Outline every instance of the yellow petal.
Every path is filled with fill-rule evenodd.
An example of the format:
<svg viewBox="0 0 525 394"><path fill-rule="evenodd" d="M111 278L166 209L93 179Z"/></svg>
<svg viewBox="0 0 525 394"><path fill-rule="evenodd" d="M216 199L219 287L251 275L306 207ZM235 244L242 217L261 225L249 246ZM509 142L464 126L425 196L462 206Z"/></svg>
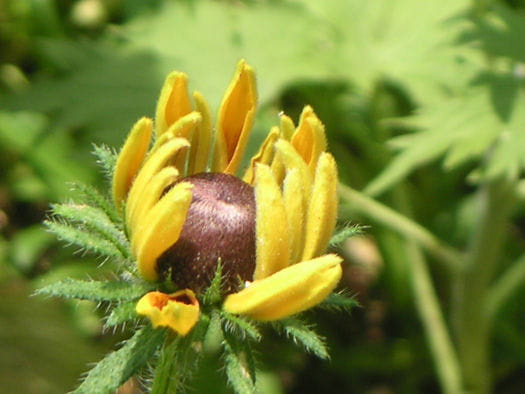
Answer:
<svg viewBox="0 0 525 394"><path fill-rule="evenodd" d="M157 280L159 278L157 270L157 259L168 249L175 244L178 239L186 218L186 214L190 205L192 198L192 185L186 182L181 182L172 187L148 213L142 217L133 230L132 237L132 248L137 259L139 272L144 279L151 281Z"/></svg>
<svg viewBox="0 0 525 394"><path fill-rule="evenodd" d="M130 190L126 204L126 223L129 230L131 223L131 215L136 209L136 205L142 201L143 195L147 190L149 183L155 174L159 172L163 168L167 166L170 162L175 160L176 156L183 150L189 148L189 143L187 140L180 138L172 138L149 155L134 181Z"/></svg>
<svg viewBox="0 0 525 394"><path fill-rule="evenodd" d="M337 170L334 158L329 153L323 152L320 157L318 163L307 215L306 230L306 237L303 255L303 260L309 259L319 255L324 252L335 228L337 211Z"/></svg>
<svg viewBox="0 0 525 394"><path fill-rule="evenodd" d="M133 206L133 210L130 210L129 215L129 228L136 229L137 224L140 220L158 201L167 187L174 183L178 177L179 173L175 167L165 167L156 174L153 177L148 185L141 194L140 203Z"/></svg>
<svg viewBox="0 0 525 394"><path fill-rule="evenodd" d="M242 60L237 65L237 70L231 83L226 92L220 107L218 116L217 133L213 165L212 171L234 174L240 164L254 119L257 101L256 84L253 69Z"/></svg>
<svg viewBox="0 0 525 394"><path fill-rule="evenodd" d="M115 204L119 207L125 199L138 170L143 162L150 143L152 131L152 120L147 118L143 118L135 123L124 145L119 154L117 161L113 178L113 197Z"/></svg>
<svg viewBox="0 0 525 394"><path fill-rule="evenodd" d="M253 282L246 288L237 293L228 296L223 305L223 309L230 313L247 315L255 319L264 321L281 319L308 309L318 304L331 293L341 278L342 272L340 264L342 260L339 256L330 254L314 259L296 264L284 269L265 279Z"/></svg>
<svg viewBox="0 0 525 394"><path fill-rule="evenodd" d="M189 141L193 139L194 132L199 126L202 120L201 113L194 111L181 117L166 130L162 137L169 138L177 137L178 138L183 138ZM178 154L173 163L180 173L186 175L186 163L188 156L188 151L186 150ZM164 140L162 138L158 140L160 141Z"/></svg>
<svg viewBox="0 0 525 394"><path fill-rule="evenodd" d="M266 165L256 163L255 176L256 227L256 266L254 274L254 279L263 279L284 268L289 265L289 251L288 224L286 218L286 213L282 196L280 189L272 175L270 168Z"/></svg>
<svg viewBox="0 0 525 394"><path fill-rule="evenodd" d="M285 140L289 141L295 131L295 127L294 123L291 118L286 115L282 114L281 116L280 114L280 128L282 136Z"/></svg>
<svg viewBox="0 0 525 394"><path fill-rule="evenodd" d="M161 135L175 122L180 118L192 111L192 105L187 90L187 78L186 74L179 72L172 72L167 77L162 89L157 106L155 123L157 139Z"/></svg>
<svg viewBox="0 0 525 394"><path fill-rule="evenodd" d="M211 118L211 113L208 105L206 101L200 93L196 92L194 94L194 100L196 105L196 109L201 115L201 122L198 124L191 141L191 146L188 163L188 175L204 172L207 168L208 161L211 144L212 131Z"/></svg>
<svg viewBox="0 0 525 394"><path fill-rule="evenodd" d="M298 170L303 181L304 188L305 194L306 199L308 200L311 190L312 180L312 176L307 165L303 159L289 142L281 139L275 143L275 147L277 152L277 156L281 159L284 164L285 169L296 169Z"/></svg>
<svg viewBox="0 0 525 394"><path fill-rule="evenodd" d="M317 117L310 106L306 106L303 110L298 127L291 140L292 144L308 165L312 174L314 172L320 153L326 150L326 138L323 124L321 122Z"/></svg>
<svg viewBox="0 0 525 394"><path fill-rule="evenodd" d="M305 197L304 187L300 173L297 169L291 169L287 174L283 184L283 195L288 223L288 227L290 246L290 264L294 264L300 260L302 256L304 246L305 226L305 215L307 204Z"/></svg>
<svg viewBox="0 0 525 394"><path fill-rule="evenodd" d="M187 289L171 294L165 294L157 291L148 293L139 300L136 306L136 312L140 315L148 317L151 321L153 327L168 327L184 337L194 326L197 322L199 317L199 303L194 294L191 290Z"/></svg>
<svg viewBox="0 0 525 394"><path fill-rule="evenodd" d="M273 127L265 140L261 146L257 154L252 157L250 165L246 171L243 177L243 181L249 184L253 184L254 178L254 172L256 163L269 164L274 154L274 145L278 138L280 133L278 127Z"/></svg>

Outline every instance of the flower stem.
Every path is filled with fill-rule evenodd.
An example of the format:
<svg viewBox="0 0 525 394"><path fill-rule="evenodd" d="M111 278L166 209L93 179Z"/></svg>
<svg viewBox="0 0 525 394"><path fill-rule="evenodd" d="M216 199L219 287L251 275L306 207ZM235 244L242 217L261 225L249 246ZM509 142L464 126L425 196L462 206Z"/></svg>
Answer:
<svg viewBox="0 0 525 394"><path fill-rule="evenodd" d="M502 179L491 181L481 186L478 193L482 203L479 215L480 219L470 243L464 269L456 278L456 284L453 302L453 318L456 335L459 356L464 376L465 389L469 392L477 394L486 394L490 392L491 385L490 368L490 320L487 318L495 313L486 313L491 307L488 301L490 286L496 270L497 265L500 261L515 196L515 183Z"/></svg>
<svg viewBox="0 0 525 394"><path fill-rule="evenodd" d="M202 349L205 335L206 335L210 320L207 316L201 315L199 322L187 336L182 337L173 335L168 337L161 351L155 373L151 390L151 394L174 394L178 392L186 381L191 378L196 366L202 355Z"/></svg>
<svg viewBox="0 0 525 394"><path fill-rule="evenodd" d="M460 254L455 250L447 245L422 226L405 216L361 193L345 185L339 184L339 190L340 196L349 203L351 204L352 208L364 214L375 221L395 231L409 239L413 239L415 241L429 253L444 264L451 272L458 271L461 260Z"/></svg>

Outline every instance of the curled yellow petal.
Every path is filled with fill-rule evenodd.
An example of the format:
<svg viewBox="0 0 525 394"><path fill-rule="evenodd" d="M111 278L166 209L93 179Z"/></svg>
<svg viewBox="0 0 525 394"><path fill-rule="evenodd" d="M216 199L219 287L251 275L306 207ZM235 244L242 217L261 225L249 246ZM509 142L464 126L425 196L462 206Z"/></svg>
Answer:
<svg viewBox="0 0 525 394"><path fill-rule="evenodd" d="M289 265L289 249L288 226L283 198L280 189L272 175L270 168L266 165L256 163L255 176L256 227L256 265L254 275L254 279L263 279L284 268Z"/></svg>
<svg viewBox="0 0 525 394"><path fill-rule="evenodd" d="M256 84L253 69L242 60L237 65L237 70L231 83L226 92L220 107L218 115L217 133L213 165L212 171L234 174L240 164L254 119L257 101Z"/></svg>
<svg viewBox="0 0 525 394"><path fill-rule="evenodd" d="M140 200L140 204L134 204L133 209L130 209L129 216L129 220L128 224L131 229L136 228L138 222L158 201L167 187L174 183L178 177L179 173L176 168L171 166L164 168L156 174L153 177L148 185L141 194Z"/></svg>
<svg viewBox="0 0 525 394"><path fill-rule="evenodd" d="M303 110L298 127L291 139L292 144L308 165L312 173L314 172L320 154L326 150L326 138L323 124L320 121L310 106L306 106Z"/></svg>
<svg viewBox="0 0 525 394"><path fill-rule="evenodd" d="M335 161L332 155L325 152L320 155L317 167L307 214L305 247L303 253L303 260L309 259L319 255L324 252L335 228L337 211L337 170Z"/></svg>
<svg viewBox="0 0 525 394"><path fill-rule="evenodd" d="M147 118L141 118L133 127L124 145L119 154L114 172L112 188L114 201L117 206L121 205L122 201L126 199L127 194L136 175L145 158L151 140L152 128L152 120Z"/></svg>
<svg viewBox="0 0 525 394"><path fill-rule="evenodd" d="M254 172L256 163L269 164L274 154L274 145L278 138L280 133L278 127L273 127L257 153L252 157L250 164L243 177L243 181L249 184L253 184L254 178Z"/></svg>
<svg viewBox="0 0 525 394"><path fill-rule="evenodd" d="M181 231L192 199L192 185L186 182L181 182L172 187L161 199L161 200L142 217L133 230L132 239L132 248L137 259L139 272L144 279L151 281L157 280L159 277L157 270L157 259L178 240Z"/></svg>
<svg viewBox="0 0 525 394"><path fill-rule="evenodd" d="M318 258L293 265L278 272L267 278L252 283L246 288L237 293L228 296L223 305L223 309L230 313L247 315L255 319L265 321L281 319L308 309L318 304L331 293L341 278L342 272L340 264L342 260L339 256L330 254Z"/></svg>
<svg viewBox="0 0 525 394"><path fill-rule="evenodd" d="M192 110L192 105L188 94L187 83L187 75L180 72L172 72L167 77L164 84L157 104L155 124L156 128L156 134L157 138L161 135L175 122L183 116L191 112Z"/></svg>
<svg viewBox="0 0 525 394"><path fill-rule="evenodd" d="M147 192L151 180L161 169L165 167L171 162L175 161L177 155L183 150L189 148L189 143L186 139L178 138L172 138L156 149L149 155L134 181L129 193L126 205L126 223L129 230L131 223L131 217L137 206L143 200L143 194Z"/></svg>
<svg viewBox="0 0 525 394"><path fill-rule="evenodd" d="M283 138L289 141L295 131L295 126L293 120L285 114L281 114L283 115L280 115L280 127L282 138Z"/></svg>
<svg viewBox="0 0 525 394"><path fill-rule="evenodd" d="M199 92L194 92L194 98L196 109L201 114L201 122L197 125L191 141L191 147L188 162L188 174L193 174L203 172L207 169L208 160L211 144L212 133L211 114L209 107L205 99Z"/></svg>
<svg viewBox="0 0 525 394"><path fill-rule="evenodd" d="M138 302L136 306L136 312L140 315L148 317L151 321L153 327L169 327L180 335L184 336L194 327L198 320L199 316L199 303L193 292L189 289L185 289L171 294L167 294L156 291L147 293Z"/></svg>

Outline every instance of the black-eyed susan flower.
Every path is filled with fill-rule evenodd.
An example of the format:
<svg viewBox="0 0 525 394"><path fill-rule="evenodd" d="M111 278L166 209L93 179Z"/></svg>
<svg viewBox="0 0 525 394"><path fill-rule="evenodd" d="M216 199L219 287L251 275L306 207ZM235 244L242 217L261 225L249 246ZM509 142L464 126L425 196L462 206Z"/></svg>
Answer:
<svg viewBox="0 0 525 394"><path fill-rule="evenodd" d="M144 117L134 125L118 157L113 180L113 197L116 205L124 208L125 222L140 275L151 282L169 280L180 290L172 294L148 293L138 303L137 312L150 318L154 326L168 326L183 336L198 321L199 304L195 295L199 295L209 286L220 262L222 269L223 309L229 313L246 315L257 320L267 321L281 319L315 306L330 294L341 277L340 257L332 254L323 255L335 226L337 205L337 171L334 159L326 150L325 128L310 107L304 108L297 127L285 114L280 117L280 125L273 128L245 170L239 170L255 115L257 100L256 84L252 67L241 61L220 106L214 132L209 108L203 97L196 92L189 98L186 74L175 72L167 77L158 102L155 122Z"/></svg>

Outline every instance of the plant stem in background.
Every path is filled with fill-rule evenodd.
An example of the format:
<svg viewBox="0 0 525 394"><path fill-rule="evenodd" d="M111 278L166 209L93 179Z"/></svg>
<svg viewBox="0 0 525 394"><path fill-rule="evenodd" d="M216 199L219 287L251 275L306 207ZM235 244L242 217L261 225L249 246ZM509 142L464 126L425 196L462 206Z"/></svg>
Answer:
<svg viewBox="0 0 525 394"><path fill-rule="evenodd" d="M344 185L340 185L340 194L353 208L370 218L402 234L406 239L404 246L409 261L412 285L417 310L421 318L429 343L431 351L443 391L448 394L460 393L462 388L461 373L458 360L439 303L424 257L419 245L424 247L433 254L444 258L446 262L453 263L456 268L460 262L458 254L442 244L438 239L417 223L374 200Z"/></svg>
<svg viewBox="0 0 525 394"><path fill-rule="evenodd" d="M339 184L339 190L340 196L346 201L353 205L352 207L373 220L397 232L401 235L409 239L413 239L430 254L445 265L449 271L455 271L459 269L461 258L460 254L418 223L375 200L345 185Z"/></svg>
<svg viewBox="0 0 525 394"><path fill-rule="evenodd" d="M515 196L515 182L499 179L481 186L478 192L482 203L479 215L479 223L471 240L463 271L457 276L453 302L453 320L458 349L458 353L463 373L465 388L468 392L479 394L488 394L491 389L490 356L489 346L490 336L490 323L488 319L487 311L490 307L488 301L489 287L494 277L497 264L501 261L502 254Z"/></svg>

